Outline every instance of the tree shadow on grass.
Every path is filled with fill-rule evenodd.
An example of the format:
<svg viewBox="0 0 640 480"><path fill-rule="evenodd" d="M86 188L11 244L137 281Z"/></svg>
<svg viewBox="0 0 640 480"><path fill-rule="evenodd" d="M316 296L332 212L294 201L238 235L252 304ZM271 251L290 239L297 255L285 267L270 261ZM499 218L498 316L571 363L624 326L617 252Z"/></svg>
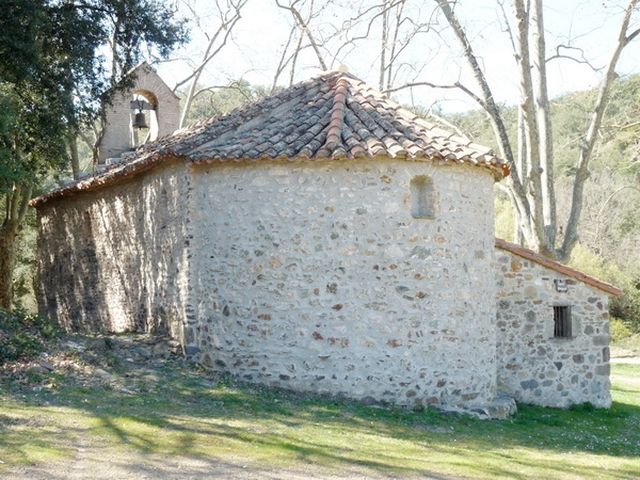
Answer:
<svg viewBox="0 0 640 480"><path fill-rule="evenodd" d="M212 380L177 363L158 370L157 380L144 383L149 392L134 395L106 387L94 389L68 384L39 396L20 394L19 390L10 388L6 398L20 409L48 415L52 408L89 415L91 422L77 431L67 430L62 438L38 435L37 430L17 429L0 421L0 450L14 448L22 437L32 435L46 448L62 448L73 435L102 435L112 438L117 445L146 454L177 455L208 459L230 452L259 462L280 464L310 463L332 468L359 468L384 473L427 474L438 479L437 472L464 471L482 477L529 478L526 473L518 474L516 470L542 472L551 477L609 474L605 462L598 461L596 465L554 461L541 465L541 456L579 453L631 458L640 456L640 405L615 402L611 410L580 407L569 411L522 405L515 419L503 421L484 421L460 415L447 415L436 411L412 412L395 408L381 408L350 401L298 394L287 391ZM635 478L638 466L627 463L616 471L618 478ZM522 455L522 449L538 450L539 456ZM629 390L640 400L640 392Z"/></svg>

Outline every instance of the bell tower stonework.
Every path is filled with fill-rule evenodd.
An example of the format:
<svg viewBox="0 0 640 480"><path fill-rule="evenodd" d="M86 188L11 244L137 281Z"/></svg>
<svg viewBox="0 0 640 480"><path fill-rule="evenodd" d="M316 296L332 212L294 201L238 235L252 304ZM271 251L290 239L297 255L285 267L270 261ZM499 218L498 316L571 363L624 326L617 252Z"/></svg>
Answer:
<svg viewBox="0 0 640 480"><path fill-rule="evenodd" d="M144 62L127 73L134 80L131 86L115 94L110 105L105 105L105 118L106 122L103 135L98 145L98 164L112 163L107 159L115 159L145 143L173 133L179 126L180 114L179 99L148 63Z"/></svg>

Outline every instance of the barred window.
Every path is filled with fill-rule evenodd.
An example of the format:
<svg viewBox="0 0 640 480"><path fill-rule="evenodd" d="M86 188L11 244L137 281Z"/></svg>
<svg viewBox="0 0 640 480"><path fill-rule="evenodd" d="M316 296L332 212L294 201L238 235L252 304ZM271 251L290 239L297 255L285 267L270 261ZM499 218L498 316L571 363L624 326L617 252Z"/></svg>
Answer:
<svg viewBox="0 0 640 480"><path fill-rule="evenodd" d="M554 337L563 338L569 338L572 336L571 321L571 306L553 306L554 316Z"/></svg>

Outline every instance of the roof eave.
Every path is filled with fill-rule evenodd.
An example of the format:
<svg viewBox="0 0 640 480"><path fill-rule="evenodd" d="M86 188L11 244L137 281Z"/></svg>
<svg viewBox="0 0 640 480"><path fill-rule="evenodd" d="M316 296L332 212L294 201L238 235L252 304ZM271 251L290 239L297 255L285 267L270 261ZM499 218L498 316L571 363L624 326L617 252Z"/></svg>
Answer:
<svg viewBox="0 0 640 480"><path fill-rule="evenodd" d="M173 159L177 161L185 161L190 166L218 164L253 164L266 161L277 162L287 162L342 161L373 160L383 158L392 158L387 155L365 156L356 159L345 156L321 158L316 156L310 157L299 155L288 157L231 158L213 158L207 157L191 159L171 152L159 152L145 158L121 165L116 165L110 169L86 179L77 181L72 184L39 196L31 200L29 206L38 208L53 200L70 196L79 193L92 191L119 183L152 169ZM487 164L473 164L469 162L458 163L425 157L410 158L411 161L430 161L445 165L469 165L475 168L483 168L490 171L494 177L495 181L500 181L504 176L504 170L501 165Z"/></svg>
<svg viewBox="0 0 640 480"><path fill-rule="evenodd" d="M116 165L112 168L102 173L83 180L79 180L72 184L57 190L55 190L32 199L29 203L30 207L38 208L53 200L84 192L92 191L120 183L152 169L161 164L166 164L172 160L181 160L176 154L159 152L146 158L134 162L121 165Z"/></svg>
<svg viewBox="0 0 640 480"><path fill-rule="evenodd" d="M615 297L620 297L625 294L621 289L578 270L546 257L532 250L496 237L495 242L496 247L516 255L573 278Z"/></svg>

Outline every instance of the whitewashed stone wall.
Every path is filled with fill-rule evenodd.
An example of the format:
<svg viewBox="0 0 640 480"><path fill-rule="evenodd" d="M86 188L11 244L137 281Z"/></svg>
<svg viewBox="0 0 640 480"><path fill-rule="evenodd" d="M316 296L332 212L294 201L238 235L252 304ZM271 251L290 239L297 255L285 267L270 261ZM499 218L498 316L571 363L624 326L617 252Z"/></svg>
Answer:
<svg viewBox="0 0 640 480"><path fill-rule="evenodd" d="M601 291L558 272L498 248L496 252L497 314L498 388L513 396L517 401L545 406L562 407L587 402L599 407L609 407L611 403L609 373L609 337L608 296ZM554 338L553 305L571 305L573 338ZM564 279L569 289L566 293L557 292L553 279Z"/></svg>
<svg viewBox="0 0 640 480"><path fill-rule="evenodd" d="M115 332L168 330L179 339L181 335L181 325L185 315L187 287L187 260L185 251L189 172L182 164L156 170L123 184L50 202L39 208L38 290L39 310L69 330L99 331L106 330Z"/></svg>
<svg viewBox="0 0 640 480"><path fill-rule="evenodd" d="M491 401L496 393L494 250L493 176L486 170L467 166L444 166L390 160L386 161L281 163L195 167L192 181L189 247L191 260L190 287L194 304L188 311L187 353L213 369L235 374L245 380L293 389L383 400L404 405L467 406ZM410 182L415 175L429 175L433 181L436 202L434 219L415 219L411 217Z"/></svg>

